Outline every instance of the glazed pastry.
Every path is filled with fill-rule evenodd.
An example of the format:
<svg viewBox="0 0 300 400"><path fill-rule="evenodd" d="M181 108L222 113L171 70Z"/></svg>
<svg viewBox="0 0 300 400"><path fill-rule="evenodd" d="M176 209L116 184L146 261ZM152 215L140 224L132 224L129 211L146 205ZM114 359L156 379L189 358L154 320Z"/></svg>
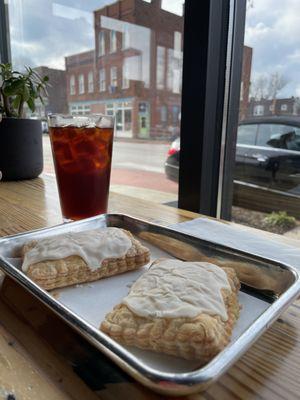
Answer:
<svg viewBox="0 0 300 400"><path fill-rule="evenodd" d="M149 262L150 258L150 254L149 250L133 237L131 233L125 230L116 228L107 228L90 231L66 233L66 234L29 242L23 248L23 260L22 269L24 273L44 289L49 290L56 288L93 281L103 278L139 268Z"/></svg>
<svg viewBox="0 0 300 400"><path fill-rule="evenodd" d="M240 283L234 270L230 268L221 268L213 264L202 262L187 262L171 259L162 259L154 262L149 270L134 283L128 295L109 313L99 328L117 341L124 344L189 359L198 359L201 364L206 363L224 348L229 342L235 322L238 318L240 308L238 300L238 294Z"/></svg>

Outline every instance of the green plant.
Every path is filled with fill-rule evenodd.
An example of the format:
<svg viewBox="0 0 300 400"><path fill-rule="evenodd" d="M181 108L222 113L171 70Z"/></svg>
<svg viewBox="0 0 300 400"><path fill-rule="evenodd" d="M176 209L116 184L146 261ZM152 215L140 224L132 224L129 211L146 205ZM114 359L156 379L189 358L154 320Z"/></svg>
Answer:
<svg viewBox="0 0 300 400"><path fill-rule="evenodd" d="M11 64L2 64L0 66L0 114L6 117L22 118L24 113L24 105L26 102L29 108L33 113L35 110L35 100L39 98L43 105L43 95L47 97L47 85L49 80L48 76L41 77L36 71L29 67L25 67L25 72L23 73L13 70Z"/></svg>
<svg viewBox="0 0 300 400"><path fill-rule="evenodd" d="M285 228L293 228L296 224L296 220L293 216L288 216L286 211L280 211L278 212L273 212L264 219L264 221L267 225L280 227Z"/></svg>

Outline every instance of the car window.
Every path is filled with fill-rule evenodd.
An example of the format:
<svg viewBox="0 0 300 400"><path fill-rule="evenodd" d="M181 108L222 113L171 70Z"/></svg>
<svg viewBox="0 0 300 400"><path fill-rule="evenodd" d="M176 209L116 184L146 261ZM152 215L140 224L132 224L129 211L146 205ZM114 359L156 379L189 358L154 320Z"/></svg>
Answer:
<svg viewBox="0 0 300 400"><path fill-rule="evenodd" d="M300 151L300 128L288 125L272 124L260 124L258 129L257 144L259 146L264 146L292 150Z"/></svg>
<svg viewBox="0 0 300 400"><path fill-rule="evenodd" d="M248 124L250 125L244 124L246 125L241 125L238 127L237 140L237 144L254 145L255 145L257 128L257 124Z"/></svg>

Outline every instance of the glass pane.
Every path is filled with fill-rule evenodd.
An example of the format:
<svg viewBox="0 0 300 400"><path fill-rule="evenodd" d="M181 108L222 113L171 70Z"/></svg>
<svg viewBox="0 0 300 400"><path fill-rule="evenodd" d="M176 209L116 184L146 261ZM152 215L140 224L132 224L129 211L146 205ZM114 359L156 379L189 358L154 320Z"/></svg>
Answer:
<svg viewBox="0 0 300 400"><path fill-rule="evenodd" d="M29 0L25 3L15 0L9 0L10 33L13 65L17 69L22 69L26 66L34 67L41 75L48 75L50 79L49 95L44 104L39 104L33 115L27 107L25 115L35 118L41 118L45 123L47 113L59 113L85 114L89 112L106 113L116 116L116 124L111 185L113 190L159 202L177 202L179 158L179 145L176 149L177 155L174 159L172 143L180 134L181 89L182 83L183 12L184 0L117 1L113 0L61 0L59 3L53 0ZM53 174L48 136L44 134L45 172ZM170 159L173 164L174 173L171 180L164 164Z"/></svg>
<svg viewBox="0 0 300 400"><path fill-rule="evenodd" d="M259 228L300 238L297 227L300 219L300 81L299 70L300 66L299 49L300 44L299 27L299 19L300 3L290 0L283 2L272 0L255 0L247 2L246 22L240 101L239 123L236 152L236 167L234 173L234 191L232 217L234 221Z"/></svg>
<svg viewBox="0 0 300 400"><path fill-rule="evenodd" d="M237 138L237 143L239 144L243 144L254 145L256 140L257 124L248 124L244 125L240 125L238 129Z"/></svg>

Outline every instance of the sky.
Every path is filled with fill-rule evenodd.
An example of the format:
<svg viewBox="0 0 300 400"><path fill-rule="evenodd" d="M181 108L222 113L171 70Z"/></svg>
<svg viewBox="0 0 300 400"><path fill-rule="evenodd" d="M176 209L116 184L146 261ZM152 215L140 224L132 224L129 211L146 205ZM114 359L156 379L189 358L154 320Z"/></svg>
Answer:
<svg viewBox="0 0 300 400"><path fill-rule="evenodd" d="M244 43L253 48L252 72L251 80L253 81L258 76L263 74L268 75L277 72L283 75L288 80L288 84L279 93L278 97L300 96L300 4L300 0L252 0L253 7L248 7L246 18L245 39Z"/></svg>
<svg viewBox="0 0 300 400"><path fill-rule="evenodd" d="M88 50L94 47L93 16L92 11L114 2L113 0L9 0L10 30L13 61L16 66L28 65L33 66L44 65L55 68L64 68L64 57L69 55ZM250 5L247 11L245 35L245 44L253 48L252 81L261 74L268 75L277 72L281 74L288 80L288 84L279 92L279 97L300 96L300 0L249 0ZM169 11L181 15L183 0L163 0L162 6Z"/></svg>

